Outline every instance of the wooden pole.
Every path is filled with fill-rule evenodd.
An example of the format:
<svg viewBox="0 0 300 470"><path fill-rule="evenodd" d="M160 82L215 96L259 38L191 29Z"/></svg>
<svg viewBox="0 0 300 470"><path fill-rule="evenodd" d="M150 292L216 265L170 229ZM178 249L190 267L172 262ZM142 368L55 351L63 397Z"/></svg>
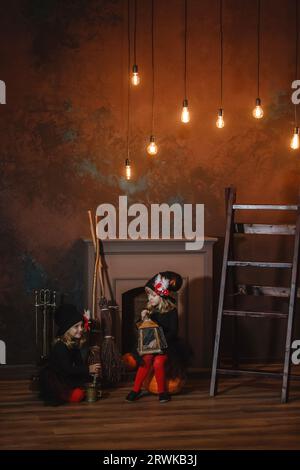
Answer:
<svg viewBox="0 0 300 470"><path fill-rule="evenodd" d="M95 256L97 251L97 246L95 245L99 245L99 240L97 239L96 232L93 222L91 212L89 209L88 214L90 226L90 230L94 247L95 252ZM100 250L100 246L99 249L99 254L98 269L98 273L100 285L100 296L104 296L105 295L103 279L102 272L102 267L103 269L102 263ZM97 226L97 216L95 216L95 226Z"/></svg>

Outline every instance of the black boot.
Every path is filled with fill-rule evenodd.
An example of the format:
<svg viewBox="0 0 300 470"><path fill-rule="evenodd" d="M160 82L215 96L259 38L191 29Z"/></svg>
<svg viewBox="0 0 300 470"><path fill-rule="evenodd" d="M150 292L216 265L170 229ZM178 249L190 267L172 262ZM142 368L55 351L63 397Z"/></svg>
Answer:
<svg viewBox="0 0 300 470"><path fill-rule="evenodd" d="M132 390L133 391L130 391L126 398L126 401L131 402L138 400L142 395L142 391L136 392Z"/></svg>
<svg viewBox="0 0 300 470"><path fill-rule="evenodd" d="M159 401L160 403L164 403L169 401L171 400L171 396L166 392L162 392L164 393L159 393Z"/></svg>

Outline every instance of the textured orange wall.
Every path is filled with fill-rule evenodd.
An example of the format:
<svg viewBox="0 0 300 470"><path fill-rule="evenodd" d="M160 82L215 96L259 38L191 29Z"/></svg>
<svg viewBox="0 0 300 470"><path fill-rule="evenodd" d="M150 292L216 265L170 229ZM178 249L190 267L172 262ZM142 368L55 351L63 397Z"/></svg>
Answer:
<svg viewBox="0 0 300 470"><path fill-rule="evenodd" d="M294 202L298 191L300 153L289 151L289 141L293 123L293 107L290 102L291 82L294 78L294 0L262 0L261 95L266 116L261 122L253 119L251 113L256 97L256 2L252 0L224 0L224 103L226 127L219 131L215 126L219 87L218 0L189 0L188 63L188 95L192 120L187 127L179 122L183 90L183 0L155 0L155 36L156 88L155 131L160 153L153 161L146 155L145 148L150 134L151 112L150 0L138 0L137 59L141 75L141 85L131 93L131 157L134 163L135 180L127 184L122 177L126 152L127 54L127 0L13 0L3 3L0 24L0 78L7 84L7 104L0 107L1 175L0 213L1 217L1 337L9 343L8 362L30 362L32 358L33 324L32 289L46 285L68 293L70 299L81 300L81 268L76 241L89 235L86 211L103 202L117 203L119 194L127 194L130 202L168 202L205 203L206 235L222 236L224 232L224 187L231 183L236 184L240 201L263 202Z"/></svg>

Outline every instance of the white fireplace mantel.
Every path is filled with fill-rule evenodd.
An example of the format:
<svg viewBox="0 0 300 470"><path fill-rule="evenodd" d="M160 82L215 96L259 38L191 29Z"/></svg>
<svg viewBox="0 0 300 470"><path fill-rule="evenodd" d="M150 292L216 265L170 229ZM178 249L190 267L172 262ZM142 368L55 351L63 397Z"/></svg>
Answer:
<svg viewBox="0 0 300 470"><path fill-rule="evenodd" d="M201 250L185 250L185 244L188 240L128 240L122 239L101 241L103 254L105 271L104 279L105 283L105 296L116 302L119 308L117 317L115 319L115 330L116 340L121 350L121 328L123 316L122 307L122 294L134 288L144 286L148 279L158 272L168 270L178 272L183 278L183 285L178 294L179 334L190 344L194 352L193 366L197 368L208 366L211 360L213 339L212 298L213 254L213 246L217 239L206 236L204 244ZM94 265L94 248L91 240L84 240L85 246L85 283L84 287L85 305L91 308Z"/></svg>

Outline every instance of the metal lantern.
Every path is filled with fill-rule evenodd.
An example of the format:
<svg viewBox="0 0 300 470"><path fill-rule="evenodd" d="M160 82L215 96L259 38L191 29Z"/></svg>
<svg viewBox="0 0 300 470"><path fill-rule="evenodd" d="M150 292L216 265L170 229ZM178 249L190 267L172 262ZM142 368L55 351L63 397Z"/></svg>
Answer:
<svg viewBox="0 0 300 470"><path fill-rule="evenodd" d="M157 323L153 321L147 316L142 322L138 324L138 353L141 355L157 353L163 353L164 348L167 348L167 344L164 333L161 327Z"/></svg>

